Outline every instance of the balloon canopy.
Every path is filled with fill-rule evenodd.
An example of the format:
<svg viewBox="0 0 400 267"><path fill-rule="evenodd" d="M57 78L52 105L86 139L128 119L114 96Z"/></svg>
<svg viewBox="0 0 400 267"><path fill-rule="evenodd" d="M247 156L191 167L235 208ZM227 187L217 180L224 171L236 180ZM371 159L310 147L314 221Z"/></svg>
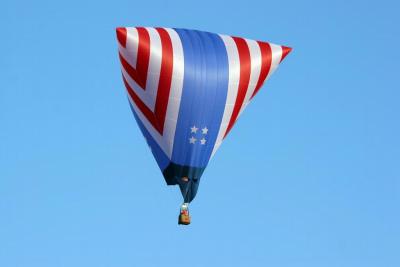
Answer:
<svg viewBox="0 0 400 267"><path fill-rule="evenodd" d="M130 107L168 185L179 185L185 202L190 203L196 195L202 173L210 160L232 128L239 116L264 83L292 49L281 45L195 30L164 28L137 27L117 28L117 35L123 82L126 88Z"/></svg>

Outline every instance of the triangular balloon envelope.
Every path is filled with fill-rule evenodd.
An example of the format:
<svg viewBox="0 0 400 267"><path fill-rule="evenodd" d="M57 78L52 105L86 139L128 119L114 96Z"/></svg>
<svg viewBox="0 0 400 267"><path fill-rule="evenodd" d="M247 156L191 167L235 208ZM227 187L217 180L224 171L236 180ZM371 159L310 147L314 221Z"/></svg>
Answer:
<svg viewBox="0 0 400 267"><path fill-rule="evenodd" d="M210 159L219 147L244 109L259 90L264 82L275 70L291 49L287 47L264 42L194 30L163 28L130 27L128 28L117 28L117 36L119 47L119 55L122 67L122 75L131 108L139 126L163 174L168 185L179 185L185 202L190 202L195 197L201 176Z"/></svg>

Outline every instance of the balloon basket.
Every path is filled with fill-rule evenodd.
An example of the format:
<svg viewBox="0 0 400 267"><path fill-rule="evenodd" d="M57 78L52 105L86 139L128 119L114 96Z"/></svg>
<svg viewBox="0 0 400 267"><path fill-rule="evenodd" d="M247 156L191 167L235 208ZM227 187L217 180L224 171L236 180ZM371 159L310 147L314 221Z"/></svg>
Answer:
<svg viewBox="0 0 400 267"><path fill-rule="evenodd" d="M189 215L187 214L181 214L179 215L178 224L181 225L189 225L191 220Z"/></svg>

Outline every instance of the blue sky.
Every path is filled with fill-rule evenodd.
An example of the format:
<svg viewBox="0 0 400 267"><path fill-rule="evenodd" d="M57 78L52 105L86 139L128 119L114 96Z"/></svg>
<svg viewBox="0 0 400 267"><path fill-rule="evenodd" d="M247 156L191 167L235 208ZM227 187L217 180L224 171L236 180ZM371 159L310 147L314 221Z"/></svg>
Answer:
<svg viewBox="0 0 400 267"><path fill-rule="evenodd" d="M0 5L1 40L0 75L0 266L15 267L94 266L98 267L157 266L338 266L343 267L400 266L400 201L399 50L399 5L394 1L248 1L108 1L32 1L4 0ZM188 227L177 226L177 215L181 198L178 188L167 187L129 109L120 75L114 27L138 25L192 28L268 41L293 47L294 51L288 56L243 114L204 173L197 197L191 206L193 223Z"/></svg>

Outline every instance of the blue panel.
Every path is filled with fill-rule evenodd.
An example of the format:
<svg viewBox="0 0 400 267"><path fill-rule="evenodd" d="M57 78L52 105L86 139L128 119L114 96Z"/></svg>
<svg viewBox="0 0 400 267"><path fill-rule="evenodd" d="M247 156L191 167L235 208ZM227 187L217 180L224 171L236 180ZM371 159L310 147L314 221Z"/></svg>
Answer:
<svg viewBox="0 0 400 267"><path fill-rule="evenodd" d="M184 54L184 62L185 68L184 72L183 89L176 130L175 135L173 151L171 161L177 164L202 168L206 166L213 150L222 119L226 101L229 75L227 51L223 42L219 35L211 33L191 30L176 29L182 43ZM194 143L189 143L192 137ZM208 133L205 133L207 127Z"/></svg>

